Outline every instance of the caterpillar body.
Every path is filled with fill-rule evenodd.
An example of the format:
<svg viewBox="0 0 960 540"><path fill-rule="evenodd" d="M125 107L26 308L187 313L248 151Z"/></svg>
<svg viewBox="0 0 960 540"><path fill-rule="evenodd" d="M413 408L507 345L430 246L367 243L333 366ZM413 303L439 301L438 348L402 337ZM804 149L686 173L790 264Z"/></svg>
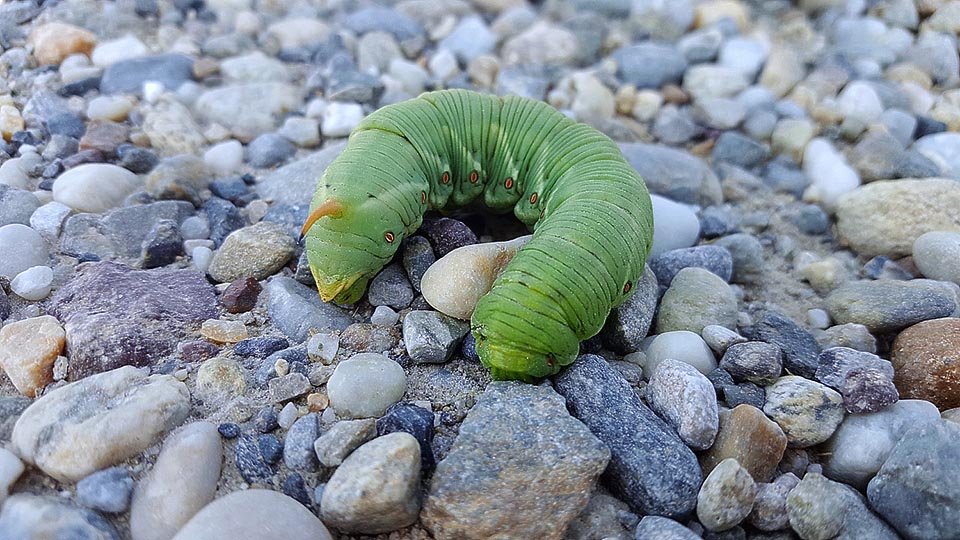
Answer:
<svg viewBox="0 0 960 540"><path fill-rule="evenodd" d="M325 171L318 184L303 231L309 263L322 300L349 304L361 298L370 279L393 257L403 238L417 230L427 209L449 211L478 200L495 213L510 211L534 231L532 239L521 249L477 305L470 323L478 355L495 379L532 380L551 375L576 359L581 341L599 333L610 310L630 296L652 245L653 222L650 196L640 175L625 161L615 143L594 128L576 122L545 103L515 96L500 97L461 90L442 90L382 108L365 118L353 131L343 152Z"/></svg>

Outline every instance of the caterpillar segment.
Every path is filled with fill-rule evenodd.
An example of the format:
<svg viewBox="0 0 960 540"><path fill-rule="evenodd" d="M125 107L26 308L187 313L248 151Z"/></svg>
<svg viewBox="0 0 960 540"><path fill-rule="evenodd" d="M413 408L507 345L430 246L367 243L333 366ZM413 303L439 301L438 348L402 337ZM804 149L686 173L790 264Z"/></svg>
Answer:
<svg viewBox="0 0 960 540"><path fill-rule="evenodd" d="M369 281L391 260L404 238L418 229L427 210L451 211L478 201L494 212L511 211L534 232L531 240L521 249L477 306L470 323L478 355L494 378L533 381L553 374L576 359L580 342L598 333L611 309L630 297L652 246L653 216L649 194L639 174L625 161L615 143L593 128L573 121L545 103L514 96L499 97L460 90L429 92L409 101L385 107L369 115L352 133L345 149L321 176L303 231L310 266L322 300L348 304L360 299Z"/></svg>

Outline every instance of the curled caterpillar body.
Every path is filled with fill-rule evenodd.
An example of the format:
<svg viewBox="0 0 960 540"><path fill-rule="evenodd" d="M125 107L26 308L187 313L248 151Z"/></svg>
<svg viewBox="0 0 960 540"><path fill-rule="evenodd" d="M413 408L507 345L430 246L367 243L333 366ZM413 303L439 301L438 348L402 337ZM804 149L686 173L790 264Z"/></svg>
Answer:
<svg viewBox="0 0 960 540"><path fill-rule="evenodd" d="M372 113L354 130L343 153L328 167L319 182L304 229L308 259L322 299L348 303L359 299L371 278L392 258L402 239L418 228L427 209L449 210L479 200L494 212L513 210L516 216L535 231L531 240L524 246L476 307L470 324L481 360L495 378L531 380L553 374L576 358L580 342L598 333L611 309L630 296L651 248L653 227L650 197L643 181L610 139L594 129L575 122L545 103L513 96L499 97L458 90L432 92Z"/></svg>

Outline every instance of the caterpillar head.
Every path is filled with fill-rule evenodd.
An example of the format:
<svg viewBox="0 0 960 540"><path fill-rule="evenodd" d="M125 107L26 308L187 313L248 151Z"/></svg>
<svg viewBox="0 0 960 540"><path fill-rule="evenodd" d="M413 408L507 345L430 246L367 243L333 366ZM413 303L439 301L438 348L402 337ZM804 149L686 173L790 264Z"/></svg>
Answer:
<svg viewBox="0 0 960 540"><path fill-rule="evenodd" d="M310 214L301 231L301 238L305 238L309 265L322 300L346 304L355 302L361 298L369 282L395 254L404 234L404 227L401 218L379 199L365 193L363 198L330 197L320 200L315 199Z"/></svg>

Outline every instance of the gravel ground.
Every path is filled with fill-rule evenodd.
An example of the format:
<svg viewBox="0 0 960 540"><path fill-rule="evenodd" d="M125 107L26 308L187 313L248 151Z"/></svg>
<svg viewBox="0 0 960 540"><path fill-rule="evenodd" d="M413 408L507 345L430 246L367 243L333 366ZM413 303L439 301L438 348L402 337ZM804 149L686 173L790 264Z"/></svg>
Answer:
<svg viewBox="0 0 960 540"><path fill-rule="evenodd" d="M62 538L143 540L298 539L876 539L947 540L960 538L960 181L960 0L939 0L548 0L330 1L308 0L0 0L0 379L0 540ZM574 364L539 385L493 381L479 362L467 321L454 319L487 291L474 278L520 244L504 242L528 233L513 217L494 216L472 207L452 216L430 215L353 306L321 303L298 238L317 179L364 116L384 106L448 87L539 99L612 137L652 192L656 232L647 272ZM446 253L476 243L455 267Z"/></svg>

